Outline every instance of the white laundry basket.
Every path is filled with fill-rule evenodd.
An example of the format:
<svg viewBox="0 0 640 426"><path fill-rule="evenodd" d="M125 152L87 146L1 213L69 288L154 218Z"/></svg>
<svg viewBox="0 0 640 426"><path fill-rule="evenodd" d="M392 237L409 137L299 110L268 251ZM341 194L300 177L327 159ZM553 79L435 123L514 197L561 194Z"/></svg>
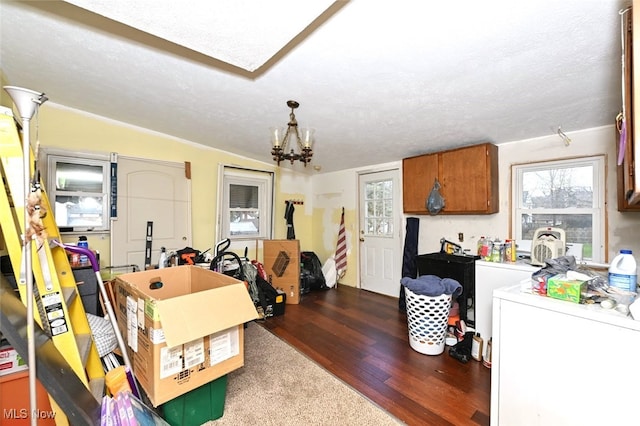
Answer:
<svg viewBox="0 0 640 426"><path fill-rule="evenodd" d="M444 350L446 333L451 302L451 295L444 294L437 296L428 296L415 294L405 286L405 293L409 340L411 347L418 352L429 355L440 355Z"/></svg>

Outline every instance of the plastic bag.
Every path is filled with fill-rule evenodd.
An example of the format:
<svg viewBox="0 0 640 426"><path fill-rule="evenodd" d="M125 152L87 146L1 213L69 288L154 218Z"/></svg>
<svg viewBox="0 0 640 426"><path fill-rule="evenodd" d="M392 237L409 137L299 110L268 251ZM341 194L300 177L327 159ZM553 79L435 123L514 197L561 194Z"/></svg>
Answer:
<svg viewBox="0 0 640 426"><path fill-rule="evenodd" d="M325 282L327 287L332 288L337 285L337 274L335 260L333 256L330 256L324 264L322 268L322 272L325 278Z"/></svg>
<svg viewBox="0 0 640 426"><path fill-rule="evenodd" d="M445 206L445 201L439 192L440 186L439 182L436 178L435 181L427 200L426 205L427 209L431 215L437 215Z"/></svg>
<svg viewBox="0 0 640 426"><path fill-rule="evenodd" d="M303 281L309 284L310 290L322 290L327 289L326 280L322 269L322 265L317 255L311 251L303 251L301 254L300 268L301 280L301 284Z"/></svg>

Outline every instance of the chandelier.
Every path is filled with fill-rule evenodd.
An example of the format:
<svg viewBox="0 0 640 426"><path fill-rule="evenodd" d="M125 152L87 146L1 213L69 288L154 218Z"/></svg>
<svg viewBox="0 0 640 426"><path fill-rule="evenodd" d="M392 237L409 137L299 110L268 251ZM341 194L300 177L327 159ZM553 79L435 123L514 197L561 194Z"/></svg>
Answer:
<svg viewBox="0 0 640 426"><path fill-rule="evenodd" d="M291 111L289 115L289 120L286 133L282 127L277 127L271 128L272 144L272 153L274 161L279 165L282 160L289 160L293 166L296 160L301 161L306 166L311 161L314 129L306 128L299 130L294 111L300 104L296 101L290 100L286 102ZM289 141L294 138L299 151L296 153L293 145L289 151ZM302 139L300 134L302 132Z"/></svg>

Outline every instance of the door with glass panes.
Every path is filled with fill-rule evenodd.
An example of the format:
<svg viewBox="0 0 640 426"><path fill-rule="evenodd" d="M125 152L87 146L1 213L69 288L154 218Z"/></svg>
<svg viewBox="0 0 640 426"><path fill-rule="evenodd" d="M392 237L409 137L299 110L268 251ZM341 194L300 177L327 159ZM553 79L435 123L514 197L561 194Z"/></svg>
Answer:
<svg viewBox="0 0 640 426"><path fill-rule="evenodd" d="M360 231L359 239L360 249L360 285L362 289L395 297L399 297L402 264L401 259L401 223L402 213L400 195L400 173L398 169L369 173L359 175Z"/></svg>

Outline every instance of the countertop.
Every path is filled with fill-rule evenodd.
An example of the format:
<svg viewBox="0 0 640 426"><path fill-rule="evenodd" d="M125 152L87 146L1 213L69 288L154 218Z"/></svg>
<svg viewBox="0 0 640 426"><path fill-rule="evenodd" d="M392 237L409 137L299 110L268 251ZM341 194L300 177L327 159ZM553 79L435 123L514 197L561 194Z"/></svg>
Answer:
<svg viewBox="0 0 640 426"><path fill-rule="evenodd" d="M494 298L498 298L541 308L561 313L617 326L633 330L640 331L640 321L634 320L632 316L623 314L613 309L604 309L598 304L578 304L528 292L522 291L522 286L519 284L504 287L494 290Z"/></svg>
<svg viewBox="0 0 640 426"><path fill-rule="evenodd" d="M533 272L538 270L542 267L532 265L526 261L521 259L515 262L491 262L480 260L476 260L476 265L498 268L506 269L529 270L529 269Z"/></svg>

